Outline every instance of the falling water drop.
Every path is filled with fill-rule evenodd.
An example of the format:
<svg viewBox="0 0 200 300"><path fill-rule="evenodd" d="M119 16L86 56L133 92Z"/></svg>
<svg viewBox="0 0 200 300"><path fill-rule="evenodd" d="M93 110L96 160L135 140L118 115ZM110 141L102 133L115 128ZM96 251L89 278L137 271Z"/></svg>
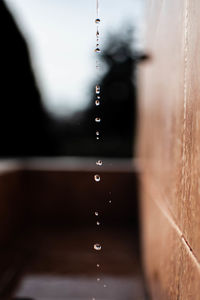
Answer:
<svg viewBox="0 0 200 300"><path fill-rule="evenodd" d="M101 179L99 175L95 174L97 175L94 175L94 179L96 182L100 182Z"/></svg>
<svg viewBox="0 0 200 300"><path fill-rule="evenodd" d="M97 47L94 51L97 53L100 53L101 52L100 48Z"/></svg>
<svg viewBox="0 0 200 300"><path fill-rule="evenodd" d="M100 121L101 123L101 118L97 117L95 118L95 122L99 123Z"/></svg>
<svg viewBox="0 0 200 300"><path fill-rule="evenodd" d="M98 18L96 18L95 21L96 24L99 24L100 23L100 19Z"/></svg>
<svg viewBox="0 0 200 300"><path fill-rule="evenodd" d="M98 100L96 100L95 103L96 106L99 106L100 105L100 101Z"/></svg>
<svg viewBox="0 0 200 300"><path fill-rule="evenodd" d="M96 25L97 23L96 34L96 47L94 51L98 54L102 51L100 49L101 47L99 43L99 38L100 34L99 33L99 29L98 24L100 23L99 14L99 0L96 0L96 7L97 13L95 21ZM96 95L95 105L98 106L100 105L100 97L101 89L100 85L96 85L95 89ZM102 248L101 244L97 243L93 245L95 251L100 251ZM100 175L96 174L94 177L95 182L100 182L101 178ZM98 131L96 131L96 140L99 140L100 136L100 132ZM98 60L96 62L96 66L97 72L100 67L101 67ZM96 117L95 120L96 123L100 123L101 122L101 118L100 117ZM101 166L103 164L101 160L96 161L96 165ZM97 218L99 215L98 211L95 211L94 213ZM96 225L100 227L100 223L97 219L96 221ZM96 266L98 268L101 266L97 263ZM100 278L97 278L97 282L100 282ZM95 300L94 296L91 300ZM104 287L106 287L105 285L104 283Z"/></svg>
<svg viewBox="0 0 200 300"><path fill-rule="evenodd" d="M94 244L94 248L95 250L100 251L101 249L101 245L97 243L98 244Z"/></svg>
<svg viewBox="0 0 200 300"><path fill-rule="evenodd" d="M100 86L98 85L96 85L96 94L100 94Z"/></svg>
<svg viewBox="0 0 200 300"><path fill-rule="evenodd" d="M96 163L96 165L101 166L103 165L103 162L100 160L99 159Z"/></svg>
<svg viewBox="0 0 200 300"><path fill-rule="evenodd" d="M107 286L105 283L104 285L103 285L105 289Z"/></svg>
<svg viewBox="0 0 200 300"><path fill-rule="evenodd" d="M113 201L109 200L109 204L113 203L111 202Z"/></svg>

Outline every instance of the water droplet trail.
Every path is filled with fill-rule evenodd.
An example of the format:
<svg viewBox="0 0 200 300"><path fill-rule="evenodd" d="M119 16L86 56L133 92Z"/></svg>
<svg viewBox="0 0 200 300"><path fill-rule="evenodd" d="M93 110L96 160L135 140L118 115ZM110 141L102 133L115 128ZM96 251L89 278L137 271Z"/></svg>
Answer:
<svg viewBox="0 0 200 300"><path fill-rule="evenodd" d="M100 33L99 29L101 21L100 17L99 16L99 0L96 0L96 16L95 20L96 28L96 46L94 51L97 56L96 65L96 70L99 71L101 67L99 60L100 55L98 54L101 52L100 37ZM94 102L96 107L97 113L97 115L94 120L95 122L97 127L101 125L100 122L102 121L98 114L99 109L98 106L100 106L102 102L101 93L101 86L97 83L95 87L96 98ZM101 228L101 223L99 219L99 213L97 209L95 212L94 210L94 214L97 219L96 220L96 227L97 225L100 231ZM94 250L98 251L102 250L102 247L100 243L95 243L93 246ZM99 128L96 128L95 137L97 141L99 140L101 136L101 131L100 133ZM99 183L101 180L101 176L98 174L94 174L94 179L95 183ZM99 160L96 161L96 165L100 168L103 164L103 161L99 159ZM96 267L96 268L100 269L100 264L98 263L97 262ZM101 279L100 277L97 277L97 282L99 283ZM106 284L102 285L105 289L106 285ZM95 297L91 299L95 300Z"/></svg>

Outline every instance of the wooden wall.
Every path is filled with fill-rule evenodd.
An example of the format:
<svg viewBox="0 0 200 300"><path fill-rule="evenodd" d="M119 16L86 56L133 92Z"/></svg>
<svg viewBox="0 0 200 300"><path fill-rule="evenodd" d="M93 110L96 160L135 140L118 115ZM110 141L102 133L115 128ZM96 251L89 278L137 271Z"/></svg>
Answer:
<svg viewBox="0 0 200 300"><path fill-rule="evenodd" d="M19 164L12 161L8 162L4 162L0 161L0 255L2 259L1 253L10 241L16 238L16 234L20 229L22 224L22 220L24 216L24 190L22 182L22 173Z"/></svg>
<svg viewBox="0 0 200 300"><path fill-rule="evenodd" d="M141 184L141 212L143 239L143 260L152 299L172 299L196 300L200 299L200 0L147 0L146 51L151 55L151 59L142 65L140 71L140 95L139 110L140 116L138 152L142 167Z"/></svg>

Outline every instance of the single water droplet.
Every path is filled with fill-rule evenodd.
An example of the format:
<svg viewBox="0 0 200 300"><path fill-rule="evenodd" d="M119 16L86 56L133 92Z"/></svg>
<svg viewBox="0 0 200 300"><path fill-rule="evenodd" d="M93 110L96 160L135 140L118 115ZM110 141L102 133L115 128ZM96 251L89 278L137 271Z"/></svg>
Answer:
<svg viewBox="0 0 200 300"><path fill-rule="evenodd" d="M97 48L99 45L99 43L97 43L96 46Z"/></svg>
<svg viewBox="0 0 200 300"><path fill-rule="evenodd" d="M110 199L109 201L110 205L112 202Z"/></svg>
<svg viewBox="0 0 200 300"><path fill-rule="evenodd" d="M100 94L100 86L98 85L96 85L96 94Z"/></svg>
<svg viewBox="0 0 200 300"><path fill-rule="evenodd" d="M97 278L97 282L101 281L100 280L100 278Z"/></svg>
<svg viewBox="0 0 200 300"><path fill-rule="evenodd" d="M99 134L99 131L96 131L96 135L99 136L100 132Z"/></svg>
<svg viewBox="0 0 200 300"><path fill-rule="evenodd" d="M100 99L100 96L97 96L97 99Z"/></svg>
<svg viewBox="0 0 200 300"><path fill-rule="evenodd" d="M99 106L100 105L100 101L98 100L96 100L95 103L96 106Z"/></svg>
<svg viewBox="0 0 200 300"><path fill-rule="evenodd" d="M97 268L101 267L100 266L100 264L97 264Z"/></svg>
<svg viewBox="0 0 200 300"><path fill-rule="evenodd" d="M99 24L100 23L100 19L98 18L96 18L95 21L96 24Z"/></svg>
<svg viewBox="0 0 200 300"><path fill-rule="evenodd" d="M100 48L97 47L94 51L97 53L100 53L101 52Z"/></svg>
<svg viewBox="0 0 200 300"><path fill-rule="evenodd" d="M99 123L100 121L101 123L101 120L98 116L96 119L95 117L95 122Z"/></svg>
<svg viewBox="0 0 200 300"><path fill-rule="evenodd" d="M99 37L99 30L97 28L96 36Z"/></svg>
<svg viewBox="0 0 200 300"><path fill-rule="evenodd" d="M101 249L101 245L97 243L98 244L94 244L94 248L95 250L100 251Z"/></svg>
<svg viewBox="0 0 200 300"><path fill-rule="evenodd" d="M100 214L97 212L95 212L95 216L98 216Z"/></svg>
<svg viewBox="0 0 200 300"><path fill-rule="evenodd" d="M100 223L98 220L96 223L99 227Z"/></svg>
<svg viewBox="0 0 200 300"><path fill-rule="evenodd" d="M95 174L97 175L94 175L94 179L96 182L100 182L101 179L99 175Z"/></svg>
<svg viewBox="0 0 200 300"><path fill-rule="evenodd" d="M96 140L99 140L101 138L97 137L96 136Z"/></svg>
<svg viewBox="0 0 200 300"><path fill-rule="evenodd" d="M107 286L105 283L104 285L103 285L105 289Z"/></svg>
<svg viewBox="0 0 200 300"><path fill-rule="evenodd" d="M100 160L99 159L96 163L96 165L101 166L103 165L103 162Z"/></svg>

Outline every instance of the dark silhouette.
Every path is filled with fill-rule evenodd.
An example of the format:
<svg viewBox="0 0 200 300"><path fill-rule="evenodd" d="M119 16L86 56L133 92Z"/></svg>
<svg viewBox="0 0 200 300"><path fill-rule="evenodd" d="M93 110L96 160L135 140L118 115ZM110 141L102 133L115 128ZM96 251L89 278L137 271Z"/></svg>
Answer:
<svg viewBox="0 0 200 300"><path fill-rule="evenodd" d="M6 157L11 156L26 156L39 155L47 153L49 146L48 136L45 128L47 121L47 117L42 106L39 92L35 82L31 66L27 45L14 20L3 1L0 1L0 24L1 32L0 63L0 141L0 156Z"/></svg>
<svg viewBox="0 0 200 300"><path fill-rule="evenodd" d="M101 86L101 105L96 108L94 104L95 98L95 84L92 84L91 91L91 101L89 107L84 111L77 112L72 118L66 121L57 121L50 118L46 112L42 105L40 94L37 87L33 73L27 45L14 20L3 1L0 1L0 20L1 36L0 59L0 83L1 87L0 94L0 137L1 141L0 152L0 157L55 156L63 155L94 156L99 155L113 157L131 157L133 152L133 144L136 127L137 110L136 79L136 69L138 61L143 57L133 53L131 46L133 42L131 38L133 35L131 30L124 30L120 35L114 34L108 37L108 41L103 53L100 57L101 63L107 66L107 72L99 83ZM95 130L100 131L100 137L99 141L95 141ZM99 124L94 122L95 117L101 117L103 121Z"/></svg>

